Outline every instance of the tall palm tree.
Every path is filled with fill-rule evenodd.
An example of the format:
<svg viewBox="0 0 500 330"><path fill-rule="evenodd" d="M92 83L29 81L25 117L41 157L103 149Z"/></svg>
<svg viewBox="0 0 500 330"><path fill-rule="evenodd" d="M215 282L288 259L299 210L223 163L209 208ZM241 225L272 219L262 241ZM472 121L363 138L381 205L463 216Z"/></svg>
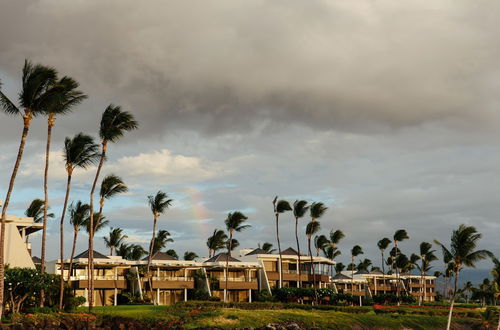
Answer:
<svg viewBox="0 0 500 330"><path fill-rule="evenodd" d="M45 273L46 236L49 197L48 192L48 182L49 160L52 135L52 130L55 124L56 116L63 115L71 112L72 108L82 102L87 96L77 89L79 85L75 80L69 77L65 76L54 84L48 92L53 96L48 106L46 107L45 112L48 118L47 123L47 135L45 159L44 180L44 196L46 203L44 204L41 249L41 271ZM59 308L62 310L64 285L64 279L62 275L60 278L60 287ZM61 259L63 259L63 239L62 235L63 231L61 228ZM61 227L63 226L63 215L61 218ZM66 204L62 212L66 211ZM42 298L44 293L42 290ZM68 188L66 193L69 193ZM43 304L43 297L41 301Z"/></svg>
<svg viewBox="0 0 500 330"><path fill-rule="evenodd" d="M311 204L309 211L310 211L311 223L316 222L318 222L318 219L322 217L328 208L321 202L315 202ZM316 286L316 282L315 271L310 246L310 241L311 237L308 237L309 252L311 261L311 268L313 276L313 288L317 287ZM320 226L314 226L312 225L310 229L312 230L316 229L313 234L317 232L318 229L319 231ZM307 232L307 227L306 230Z"/></svg>
<svg viewBox="0 0 500 330"><path fill-rule="evenodd" d="M43 221L43 216L44 204L45 204L44 200L38 199L34 199L30 204L26 210L25 212L25 216L30 217L32 217L35 223L39 223ZM47 213L47 217L53 218L56 216L52 213L48 214Z"/></svg>
<svg viewBox="0 0 500 330"><path fill-rule="evenodd" d="M262 245L258 244L258 248L262 249L263 250L267 253L272 253L277 250L275 249L273 249L273 244L268 242L264 242Z"/></svg>
<svg viewBox="0 0 500 330"><path fill-rule="evenodd" d="M73 235L73 241L72 248L69 265L68 276L68 281L69 283L72 271L73 262L79 230L83 227L86 227L90 209L89 205L85 204L80 201L72 202L69 207L70 224L72 225L74 234Z"/></svg>
<svg viewBox="0 0 500 330"><path fill-rule="evenodd" d="M217 251L225 248L226 246L225 242L226 242L228 237L224 231L219 229L214 229L214 231L212 235L207 240L207 244L206 242L209 252L209 258L215 255Z"/></svg>
<svg viewBox="0 0 500 330"><path fill-rule="evenodd" d="M467 281L464 285L462 289L463 292L466 293L466 303L470 302L469 301L469 298L471 294L474 287L471 281Z"/></svg>
<svg viewBox="0 0 500 330"><path fill-rule="evenodd" d="M355 245L351 250L351 264L354 265L355 265L355 258L360 255L364 253L361 246L357 245ZM355 267L351 267L351 293L354 294L354 273Z"/></svg>
<svg viewBox="0 0 500 330"><path fill-rule="evenodd" d="M442 247L443 251L454 264L454 288L448 317L447 328L449 330L451 326L451 321L454 303L455 301L460 273L463 267L470 267L474 268L476 263L481 260L485 259L488 257L493 257L493 254L487 250L476 250L478 243L482 236L473 226L468 226L461 224L458 229L454 230L451 236L450 249L446 247L439 241L435 240L435 243Z"/></svg>
<svg viewBox="0 0 500 330"><path fill-rule="evenodd" d="M105 216L101 214L100 216L98 212L94 212L94 219L100 218L98 219L100 219L99 223L95 222L94 221L92 234L94 235L99 232L109 224L109 220L107 220ZM86 219L86 221L84 227L89 236L91 232L90 227L90 212L89 215Z"/></svg>
<svg viewBox="0 0 500 330"><path fill-rule="evenodd" d="M113 256L114 252L128 236L124 234L123 233L123 229L121 228L115 228L111 227L111 229L108 235L108 237L103 237L105 244L110 250L110 256Z"/></svg>
<svg viewBox="0 0 500 330"><path fill-rule="evenodd" d="M185 251L184 256L184 260L189 261L194 260L199 257L195 252L189 251Z"/></svg>
<svg viewBox="0 0 500 330"><path fill-rule="evenodd" d="M148 278L149 284L150 292L153 298L154 304L158 303L154 299L153 294L152 283L152 279L149 273L151 263L153 254L153 249L155 245L155 237L156 231L157 221L160 215L164 214L171 205L174 200L170 199L166 193L162 191L158 191L155 196L148 196L148 201L150 209L153 214L153 227L152 238L150 243L146 274Z"/></svg>
<svg viewBox="0 0 500 330"><path fill-rule="evenodd" d="M116 142L127 132L135 129L139 126L132 114L125 111L122 111L120 107L111 104L105 109L100 122L99 134L101 141L102 149L99 162L90 193L90 220L89 225L92 229L94 226L94 196L98 180L106 157L107 147L108 143L112 143ZM93 232L89 236L89 279L88 283L89 301L89 311L92 310L94 301L93 298L94 285L93 280Z"/></svg>
<svg viewBox="0 0 500 330"><path fill-rule="evenodd" d="M94 226L98 226L101 219L100 218L102 214L105 202L107 200L120 194L128 192L128 188L120 177L113 174L111 174L106 176L103 180L101 184L100 191L100 197L99 204L100 206L98 216L94 221Z"/></svg>
<svg viewBox="0 0 500 330"><path fill-rule="evenodd" d="M383 278L384 294L386 293L386 289L385 272L385 262L384 253L385 251L392 242L389 238L384 238L380 240L379 240L377 244L378 247L381 253L381 258L382 268Z"/></svg>
<svg viewBox="0 0 500 330"><path fill-rule="evenodd" d="M240 244L238 240L234 238L233 237L230 241L229 238L226 242L226 249L231 251L231 254Z"/></svg>
<svg viewBox="0 0 500 330"><path fill-rule="evenodd" d="M170 239L171 234L166 230L159 230L158 233L155 238L153 250L152 248L152 255L154 256L157 252L166 247L167 244L174 241L171 237Z"/></svg>
<svg viewBox="0 0 500 330"><path fill-rule="evenodd" d="M320 223L317 221L311 221L307 224L306 229L306 235L308 242L308 249L310 260L310 271L313 277L313 289L315 292L316 286L315 270L314 266L313 261L313 256L311 248L311 242L312 236L320 230Z"/></svg>
<svg viewBox="0 0 500 330"><path fill-rule="evenodd" d="M341 252L337 247L339 243L345 236L344 232L340 230L334 230L332 229L329 234L330 239L329 240L329 246L326 250L325 252L325 256L329 259L333 261L335 258L341 254Z"/></svg>
<svg viewBox="0 0 500 330"><path fill-rule="evenodd" d="M409 237L405 229L400 229L395 232L395 233L393 237L394 249L395 253L394 257L396 260L399 254L398 242L401 242L407 239L409 239ZM396 274L396 280L397 284L396 289L396 295L399 296L400 290L400 281L398 268L397 267L395 268Z"/></svg>
<svg viewBox="0 0 500 330"><path fill-rule="evenodd" d="M74 171L77 167L84 169L97 162L99 155L99 146L94 142L94 138L79 132L74 138L66 138L64 143L63 156L65 163L65 167L67 174L66 190L62 213L60 220L60 257L62 261L64 258L64 221L70 193L72 177ZM64 277L60 276L60 287L59 308L62 309L64 290Z"/></svg>
<svg viewBox="0 0 500 330"><path fill-rule="evenodd" d="M372 265L372 261L369 259L365 258L364 260L360 261L358 265L357 266L357 270L360 271L368 271L369 267Z"/></svg>
<svg viewBox="0 0 500 330"><path fill-rule="evenodd" d="M165 253L170 256L176 259L179 259L177 252L173 249L168 249L170 250L166 250Z"/></svg>
<svg viewBox="0 0 500 330"><path fill-rule="evenodd" d="M277 241L279 256L279 280L278 284L280 289L282 286L282 277L283 271L282 256L279 235L279 215L284 212L291 211L292 209L290 205L287 201L283 200L281 200L277 201L278 197L277 195L273 200L273 207L275 215L276 221L276 233Z"/></svg>
<svg viewBox="0 0 500 330"><path fill-rule="evenodd" d="M322 251L325 253L326 253L326 247L331 244L330 243L329 239L324 235L318 235L314 237L314 244L317 254L316 256L319 256L319 252Z"/></svg>
<svg viewBox="0 0 500 330"><path fill-rule="evenodd" d="M231 248L232 248L231 244L233 240L233 236L235 232L241 232L242 230L250 227L250 225L244 225L245 221L249 218L241 212L235 211L236 212L229 213L225 221L226 228L229 234L229 241L228 252L226 256L226 266L225 283L224 298L224 302L227 302L227 292L229 264L229 258L231 255Z"/></svg>
<svg viewBox="0 0 500 330"><path fill-rule="evenodd" d="M421 273L420 286L421 284L421 293L419 297L419 305L421 305L422 301L425 301L426 297L426 281L425 277L432 267L430 263L438 259L434 254L435 250L432 250L432 244L427 242L422 242L419 247L419 254L421 263L417 267Z"/></svg>
<svg viewBox="0 0 500 330"><path fill-rule="evenodd" d="M297 247L297 253L299 269L297 276L297 282L299 283L299 287L302 287L301 274L300 275L302 268L301 260L300 247L298 235L298 222L300 218L304 217L308 210L309 209L308 202L304 200L296 200L293 205L293 211L295 219L295 235Z"/></svg>
<svg viewBox="0 0 500 330"><path fill-rule="evenodd" d="M6 114L20 116L23 120L23 129L16 159L10 178L9 184L4 202L2 207L0 231L0 320L2 316L4 297L5 247L5 229L6 215L17 175L22 159L32 119L38 115L42 115L54 97L48 92L58 77L55 69L50 67L39 65L34 65L26 59L25 61L22 73L22 88L18 96L19 106L12 102L0 89L0 106Z"/></svg>

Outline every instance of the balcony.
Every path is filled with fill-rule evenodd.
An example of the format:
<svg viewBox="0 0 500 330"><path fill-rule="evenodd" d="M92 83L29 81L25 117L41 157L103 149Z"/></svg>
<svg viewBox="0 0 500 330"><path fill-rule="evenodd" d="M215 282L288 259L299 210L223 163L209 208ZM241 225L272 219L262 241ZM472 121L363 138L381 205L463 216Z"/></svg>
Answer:
<svg viewBox="0 0 500 330"><path fill-rule="evenodd" d="M92 278L94 278L94 289L113 289L115 288L120 289L124 289L128 286L124 276L102 275L96 275ZM76 276L71 276L70 281L72 282L72 286L76 289L84 289L88 287L88 277L85 275L80 275Z"/></svg>
<svg viewBox="0 0 500 330"><path fill-rule="evenodd" d="M257 290L258 288L258 284L256 279L252 279L250 280L243 278L228 278L227 280L227 288L226 286L226 282L224 278L220 279L218 283L220 289L230 289L228 290L235 289L243 290L248 289Z"/></svg>

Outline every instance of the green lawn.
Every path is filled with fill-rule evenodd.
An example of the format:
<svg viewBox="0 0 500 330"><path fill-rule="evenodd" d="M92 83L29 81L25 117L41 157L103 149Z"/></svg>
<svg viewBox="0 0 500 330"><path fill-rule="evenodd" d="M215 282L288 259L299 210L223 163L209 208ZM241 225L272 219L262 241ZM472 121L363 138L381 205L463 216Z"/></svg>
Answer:
<svg viewBox="0 0 500 330"><path fill-rule="evenodd" d="M446 324L446 317L440 316L404 315L390 314L378 315L373 312L358 314L321 310L283 309L273 310L250 310L235 308L213 308L201 309L184 306L166 306L134 305L132 306L119 306L95 307L95 313L102 316L117 316L133 318L151 323L162 322L175 322L174 324L189 328L212 326L227 328L239 328L263 326L269 323L280 323L290 321L295 321L310 327L316 327L324 329L346 329L350 328L363 329L375 328L384 329L399 329L403 328L422 329L442 329ZM453 320L458 328L467 329L478 322L462 318Z"/></svg>

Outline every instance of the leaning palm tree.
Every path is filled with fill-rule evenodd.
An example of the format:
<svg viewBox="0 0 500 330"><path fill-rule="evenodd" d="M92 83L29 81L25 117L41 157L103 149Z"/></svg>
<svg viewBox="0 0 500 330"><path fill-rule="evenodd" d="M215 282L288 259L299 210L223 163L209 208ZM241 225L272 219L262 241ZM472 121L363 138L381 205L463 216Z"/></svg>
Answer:
<svg viewBox="0 0 500 330"><path fill-rule="evenodd" d="M316 286L315 270L314 266L313 261L313 256L311 248L311 242L312 236L320 230L320 223L317 221L312 221L307 224L306 229L306 235L308 242L308 250L310 258L310 271L313 277L313 288L315 292Z"/></svg>
<svg viewBox="0 0 500 330"><path fill-rule="evenodd" d="M186 251L184 254L184 260L189 261L195 260L195 259L199 257L195 252L190 251Z"/></svg>
<svg viewBox="0 0 500 330"><path fill-rule="evenodd" d="M155 238L157 221L160 215L166 212L166 211L171 205L173 200L169 198L167 194L161 191L158 191L155 196L148 196L148 201L150 209L153 214L153 227L152 238L150 243L148 260L147 264L146 273L148 277L150 292L153 297L152 279L149 273L151 263L153 254L153 249L155 245ZM157 303L153 298L155 304Z"/></svg>
<svg viewBox="0 0 500 330"><path fill-rule="evenodd" d="M42 222L43 220L44 201L40 199L34 199L30 204L26 210L25 212L25 216L33 218L33 222L38 223ZM52 213L46 215L49 217L53 218L55 215Z"/></svg>
<svg viewBox="0 0 500 330"><path fill-rule="evenodd" d="M340 255L341 255L341 251L339 250L335 247L331 245L328 245L325 250L325 257L329 259L330 260L334 261L334 259ZM333 276L333 270L330 265L330 271Z"/></svg>
<svg viewBox="0 0 500 330"><path fill-rule="evenodd" d="M321 202L316 202L311 204L310 209L309 208L311 218L311 222L318 222L318 219L322 217L328 208ZM311 257L311 268L313 275L313 286L315 289L315 284L316 282L314 265L312 261L312 255L310 247L310 237L308 237L309 253ZM316 226L311 226L311 229L315 229L317 230L313 232L316 233L320 226L318 224L317 229Z"/></svg>
<svg viewBox="0 0 500 330"><path fill-rule="evenodd" d="M229 233L229 241L228 252L226 256L226 268L225 281L224 298L224 302L227 302L227 292L229 264L229 258L231 255L231 248L232 248L231 244L233 240L233 236L235 232L241 232L242 230L250 227L250 225L244 225L245 221L249 218L241 212L235 211L236 212L229 213L225 221L226 228Z"/></svg>
<svg viewBox="0 0 500 330"><path fill-rule="evenodd" d="M65 167L67 174L66 190L60 222L60 257L62 261L64 258L64 222L68 200L69 200L73 171L78 167L84 169L97 162L99 155L98 151L99 147L94 141L93 137L80 133L73 138L66 138L64 143L63 156L65 163ZM64 279L61 275L60 282L60 287L59 308L62 309L64 290Z"/></svg>
<svg viewBox="0 0 500 330"><path fill-rule="evenodd" d="M69 209L70 223L73 228L73 241L70 259L68 273L68 283L70 280L72 269L73 263L78 235L82 227L85 228L87 224L87 219L89 215L90 208L88 204L84 204L80 201L70 203Z"/></svg>
<svg viewBox="0 0 500 330"><path fill-rule="evenodd" d="M174 241L171 237L170 239L171 234L166 230L159 230L158 233L155 238L153 250L152 248L152 254L153 256L162 249L166 247L167 244Z"/></svg>
<svg viewBox="0 0 500 330"><path fill-rule="evenodd" d="M297 282L299 283L299 287L302 287L301 282L301 266L302 268L301 260L300 247L298 235L298 222L300 218L304 217L307 212L309 208L309 206L307 206L308 202L304 200L296 200L293 205L293 211L295 219L295 235L297 247L297 251L298 263L299 270L297 274Z"/></svg>
<svg viewBox="0 0 500 330"><path fill-rule="evenodd" d="M22 159L32 119L38 115L42 115L52 100L53 95L48 92L56 80L57 74L56 70L50 67L39 65L34 65L26 59L25 61L22 73L22 89L18 95L19 105L17 105L13 102L0 90L0 106L6 114L20 116L23 120L23 129L16 159L10 179L5 199L2 207L0 231L0 321L2 316L4 297L5 245L5 229L6 215L17 175Z"/></svg>
<svg viewBox="0 0 500 330"><path fill-rule="evenodd" d="M48 210L49 197L48 192L48 182L49 160L52 135L52 130L55 124L56 116L64 115L71 112L72 108L82 102L87 96L77 89L79 85L75 80L69 77L65 76L54 84L49 91L52 96L51 101L44 111L48 118L47 123L47 137L45 155L44 184L44 196L46 203L44 204L41 249L41 272L45 271L46 237ZM64 285L64 279L62 275L60 278L60 287L59 308L62 310ZM62 238L63 229L61 228L61 259L63 259L63 236ZM63 208L63 214L66 210L66 204ZM61 218L61 227L63 223L63 215ZM68 188L66 193L69 193Z"/></svg>
<svg viewBox="0 0 500 330"><path fill-rule="evenodd" d="M113 256L114 252L128 236L123 234L123 229L121 228L115 228L111 227L111 229L107 237L103 237L105 244L110 250L110 256Z"/></svg>
<svg viewBox="0 0 500 330"><path fill-rule="evenodd" d="M385 263L384 253L385 251L392 242L389 238L384 238L380 240L379 240L377 244L378 247L381 253L381 258L382 268L383 278L384 294L386 293L386 289L385 272Z"/></svg>
<svg viewBox="0 0 500 330"><path fill-rule="evenodd" d="M275 215L276 221L276 233L277 241L279 256L279 280L278 284L280 289L282 286L282 276L283 272L282 255L279 236L279 215L284 212L291 211L292 209L290 205L287 201L283 200L281 200L277 201L278 197L277 195L273 200L273 207Z"/></svg>
<svg viewBox="0 0 500 330"><path fill-rule="evenodd" d="M421 271L420 283L421 289L420 287L421 293L419 296L419 305L426 300L426 284L427 280L425 278L426 274L430 271L432 267L430 263L438 259L434 254L435 250L432 250L432 244L427 242L422 242L419 247L419 255L421 263L416 267Z"/></svg>
<svg viewBox="0 0 500 330"><path fill-rule="evenodd" d="M120 177L113 174L111 174L106 176L103 180L101 184L100 191L100 198L99 203L100 207L97 219L94 219L94 226L98 226L101 219L100 218L102 214L105 202L107 200L120 194L128 192L128 188Z"/></svg>
<svg viewBox="0 0 500 330"><path fill-rule="evenodd" d="M451 326L451 321L454 303L455 301L460 273L463 267L470 267L474 268L476 263L481 260L485 259L488 257L493 257L493 254L487 250L476 250L477 245L482 235L478 233L475 227L471 226L468 226L461 224L457 230L454 230L451 236L450 249L440 242L435 239L435 243L442 247L443 251L454 264L454 288L448 317L447 328L449 330Z"/></svg>
<svg viewBox="0 0 500 330"><path fill-rule="evenodd" d="M85 221L86 221L84 227L87 233L89 237L91 233L95 236L95 234L99 232L103 229L109 224L109 220L107 220L105 216L101 214L100 216L98 212L94 212L94 219L100 218L98 219L100 219L99 223L95 222L94 222L92 232L90 229L90 212L89 215Z"/></svg>
<svg viewBox="0 0 500 330"><path fill-rule="evenodd" d="M258 248L259 248L265 251L265 252L270 254L277 250L275 249L273 249L273 244L268 242L264 242L262 245L258 244Z"/></svg>
<svg viewBox="0 0 500 330"><path fill-rule="evenodd" d="M357 245L355 245L351 250L351 264L355 267L351 267L351 294L354 294L354 271L356 267L354 266L355 264L355 258L360 255L364 253L361 246Z"/></svg>
<svg viewBox="0 0 500 330"><path fill-rule="evenodd" d="M94 226L94 195L103 165L106 158L107 146L109 142L113 143L118 141L123 136L125 132L133 130L137 128L138 124L135 120L132 114L121 110L120 106L115 106L111 104L105 110L100 121L99 135L101 140L102 150L96 173L90 193L90 221L89 225L92 229ZM89 311L92 310L94 301L93 298L94 285L93 280L93 232L89 236L89 274L88 289L89 299L88 303Z"/></svg>
<svg viewBox="0 0 500 330"><path fill-rule="evenodd" d="M226 247L225 241L226 242L228 237L224 231L219 229L215 229L212 235L207 240L207 244L206 242L209 252L209 257L211 257L216 254L217 251L222 249Z"/></svg>
<svg viewBox="0 0 500 330"><path fill-rule="evenodd" d="M399 254L398 242L402 242L404 240L409 239L409 237L405 229L400 229L395 232L395 233L393 237L394 249L395 252L394 257L396 260ZM396 273L396 284L397 282L396 291L396 295L399 296L400 290L400 281L398 268L396 267L395 269Z"/></svg>
<svg viewBox="0 0 500 330"><path fill-rule="evenodd" d="M314 237L314 245L317 253L316 256L319 256L321 250L322 251L325 253L325 251L326 247L330 245L330 242L328 238L324 235L318 235Z"/></svg>

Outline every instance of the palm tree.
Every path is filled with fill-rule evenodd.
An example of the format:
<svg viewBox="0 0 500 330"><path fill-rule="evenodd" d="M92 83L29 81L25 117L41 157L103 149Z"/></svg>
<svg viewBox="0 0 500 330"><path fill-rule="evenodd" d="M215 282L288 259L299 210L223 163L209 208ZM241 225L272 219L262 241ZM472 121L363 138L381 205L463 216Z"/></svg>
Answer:
<svg viewBox="0 0 500 330"><path fill-rule="evenodd" d="M355 245L351 250L351 264L354 265L355 265L355 258L360 255L364 253L361 246L357 245ZM354 294L354 273L355 267L351 267L351 293Z"/></svg>
<svg viewBox="0 0 500 330"><path fill-rule="evenodd" d="M159 230L158 233L155 238L153 250L152 248L152 255L154 256L157 252L166 247L167 244L174 241L171 237L170 239L171 234L166 230Z"/></svg>
<svg viewBox="0 0 500 330"><path fill-rule="evenodd" d="M60 222L60 257L62 261L64 258L64 221L67 205L69 199L70 193L72 176L74 171L77 167L85 169L89 166L97 162L99 155L98 151L99 147L94 141L93 137L80 133L73 138L66 138L64 143L63 156L65 163L65 167L67 174L66 192ZM59 308L62 309L64 289L64 279L61 275L60 282L60 289Z"/></svg>
<svg viewBox="0 0 500 330"><path fill-rule="evenodd" d="M381 253L382 268L383 278L384 294L386 293L386 289L385 272L385 262L384 253L387 248L392 241L388 238L384 238L380 240L379 240L377 244L378 247Z"/></svg>
<svg viewBox="0 0 500 330"><path fill-rule="evenodd" d="M277 250L275 249L273 249L273 244L268 242L264 242L262 245L258 244L258 248L259 248L265 251L265 252L270 254Z"/></svg>
<svg viewBox="0 0 500 330"><path fill-rule="evenodd" d="M166 250L165 253L170 256L176 259L178 259L179 258L177 252L173 249L168 249L170 250Z"/></svg>
<svg viewBox="0 0 500 330"><path fill-rule="evenodd" d="M73 235L73 240L72 249L69 266L68 275L68 281L69 283L72 272L73 261L75 252L78 234L82 227L86 228L89 215L90 208L88 204L84 204L80 201L74 202L76 203L71 203L69 207L70 223L72 225L74 234Z"/></svg>
<svg viewBox="0 0 500 330"><path fill-rule="evenodd" d="M491 269L491 274L493 277L493 287L496 294L498 296L500 292L500 262L495 256L492 260L494 264L494 266L492 270Z"/></svg>
<svg viewBox="0 0 500 330"><path fill-rule="evenodd" d="M309 210L310 212L311 219L311 223L315 222L319 222L317 220L323 216L327 209L327 207L321 202L315 202L313 203L312 203ZM312 254L310 247L310 241L311 237L308 237L309 252L311 261L311 268L313 276L313 286L314 290L316 285L315 286L316 281L315 272L313 261ZM312 225L310 229L315 232L313 232L313 234L317 232L321 226L317 225L319 226ZM307 233L307 229L306 227L306 231Z"/></svg>
<svg viewBox="0 0 500 330"><path fill-rule="evenodd" d="M421 264L416 266L418 267L421 273L421 278L420 283L421 287L421 291L423 291L419 297L419 305L421 305L422 301L425 301L426 297L426 282L425 277L432 267L430 265L431 262L437 260L437 258L434 253L436 251L432 249L432 244L427 242L422 242L419 247L419 253Z"/></svg>
<svg viewBox="0 0 500 330"><path fill-rule="evenodd" d="M105 244L110 250L110 256L113 256L114 252L128 236L123 234L123 229L119 228L114 228L112 226L108 237L103 237Z"/></svg>
<svg viewBox="0 0 500 330"><path fill-rule="evenodd" d="M273 205L276 221L276 233L277 241L279 256L279 288L283 287L282 286L282 271L283 269L281 248L280 244L279 233L279 215L284 212L291 211L292 209L290 205L287 201L283 200L281 200L277 201L278 197L277 195L273 200Z"/></svg>
<svg viewBox="0 0 500 330"><path fill-rule="evenodd" d="M236 239L234 238L230 240L228 239L226 242L226 249L231 251L231 253L240 245L239 241Z"/></svg>
<svg viewBox="0 0 500 330"><path fill-rule="evenodd" d="M184 260L189 261L194 260L199 257L195 252L190 251L186 251L184 254Z"/></svg>
<svg viewBox="0 0 500 330"><path fill-rule="evenodd" d="M43 114L46 109L54 97L48 92L56 80L57 74L56 70L50 67L39 65L34 65L26 59L25 61L22 74L22 89L18 95L19 105L15 105L0 89L0 106L6 114L22 116L23 122L23 129L16 159L10 179L6 196L2 207L0 233L0 320L2 316L4 296L5 248L5 229L6 215L17 175L22 159L32 119L38 115Z"/></svg>
<svg viewBox="0 0 500 330"><path fill-rule="evenodd" d="M345 237L345 234L340 230L335 230L334 232L333 228L330 232L329 237L330 235L330 244L333 248L337 248L338 243Z"/></svg>
<svg viewBox="0 0 500 330"><path fill-rule="evenodd" d="M47 222L49 197L48 194L48 182L49 160L50 151L52 136L52 130L55 124L56 116L63 115L71 112L72 108L82 102L87 96L77 89L79 85L75 80L66 76L55 83L49 91L53 96L50 104L46 107L45 112L48 118L47 125L47 136L45 160L44 179L44 196L46 203L44 204L41 249L41 271L45 272L46 237ZM59 308L62 310L64 289L64 279L62 275L60 278L60 287ZM64 257L63 250L63 229L61 228L61 247L61 261ZM63 222L64 216L61 216L61 227L63 226ZM66 204L63 208L63 214L66 210ZM68 194L70 189L67 189ZM40 300L43 304L43 299ZM43 298L43 290L42 295Z"/></svg>
<svg viewBox="0 0 500 330"><path fill-rule="evenodd" d="M215 229L212 235L207 240L207 244L206 242L209 252L209 258L216 254L217 251L222 249L226 247L227 236L224 231L219 229Z"/></svg>
<svg viewBox="0 0 500 330"><path fill-rule="evenodd" d="M229 258L231 255L231 244L233 240L233 236L235 232L241 232L242 230L250 227L250 225L244 225L245 221L249 218L241 212L235 211L236 212L229 213L225 221L226 228L229 233L229 243L228 252L226 256L226 268L225 281L224 298L224 302L228 301L227 300L227 290L228 280L229 262Z"/></svg>
<svg viewBox="0 0 500 330"><path fill-rule="evenodd" d="M475 227L471 226L468 226L461 224L457 230L454 230L451 236L450 249L446 248L443 244L436 240L435 243L442 247L443 251L454 264L454 288L448 318L447 329L449 330L451 326L451 321L454 303L457 291L458 282L461 271L463 267L470 267L474 268L476 263L481 260L485 259L488 257L493 257L493 254L487 250L476 250L477 245L482 235L478 233Z"/></svg>
<svg viewBox="0 0 500 330"><path fill-rule="evenodd" d="M104 215L99 215L98 211L97 213L94 213L94 219L100 218L98 219L100 219L99 223L95 222L94 223L94 228L92 232L93 235L100 231L109 224L109 222ZM86 221L84 227L88 235L90 235L91 231L90 230L90 212L89 215L86 219Z"/></svg>
<svg viewBox="0 0 500 330"><path fill-rule="evenodd" d="M360 261L358 265L357 266L357 270L360 271L368 271L369 267L372 265L372 261L369 259L365 258L364 260Z"/></svg>
<svg viewBox="0 0 500 330"><path fill-rule="evenodd" d="M301 274L300 275L302 266L301 261L300 247L298 235L298 224L299 218L300 218L304 217L307 212L309 208L309 206L307 206L308 202L304 200L296 200L293 205L293 211L295 219L295 235L297 247L297 253L299 269L297 276L297 282L299 283L299 287L302 287Z"/></svg>
<svg viewBox="0 0 500 330"><path fill-rule="evenodd" d="M172 204L173 200L168 198L168 195L162 191L158 191L155 196L148 196L148 201L150 209L153 214L153 227L152 238L150 243L146 274L147 274L149 283L150 292L153 297L152 279L149 273L151 263L153 254L153 249L155 245L155 238L157 222L159 216L166 212L166 211ZM153 298L155 304L157 303Z"/></svg>
<svg viewBox="0 0 500 330"><path fill-rule="evenodd" d="M342 263L340 262L335 264L335 270L336 274L341 274L341 272L347 267Z"/></svg>
<svg viewBox="0 0 500 330"><path fill-rule="evenodd" d="M394 249L395 252L394 257L396 260L399 254L398 242L402 242L404 240L409 239L409 237L405 229L400 229L395 232L395 233L393 237ZM400 284L399 273L397 267L395 268L396 272L396 280L397 284L396 289L396 295L399 296L400 290Z"/></svg>
<svg viewBox="0 0 500 330"><path fill-rule="evenodd" d="M126 193L128 190L128 188L120 177L113 174L111 174L106 176L103 180L101 184L100 191L100 200L99 202L100 206L98 216L96 220L95 218L94 224L96 228L99 224L101 217L105 201L122 193Z"/></svg>
<svg viewBox="0 0 500 330"><path fill-rule="evenodd" d="M468 281L464 284L464 285L462 289L463 292L466 293L466 303L470 302L469 301L469 298L471 294L474 287L473 286L472 282Z"/></svg>
<svg viewBox="0 0 500 330"><path fill-rule="evenodd" d="M44 206L45 202L43 200L39 199L34 199L30 204L26 210L25 212L25 216L30 217L32 217L35 223L39 223L43 221L43 214ZM53 218L56 216L52 213L46 215L49 217Z"/></svg>
<svg viewBox="0 0 500 330"><path fill-rule="evenodd" d="M143 247L137 244L129 244L123 243L118 247L117 251L117 255L118 255L127 260L132 260L136 261L141 259L147 252Z"/></svg>
<svg viewBox="0 0 500 330"><path fill-rule="evenodd" d="M137 128L138 124L135 120L132 114L121 110L120 106L115 106L111 104L105 110L100 121L99 135L101 140L102 150L96 173L90 193L90 221L89 225L92 229L94 226L94 196L97 184L104 162L106 158L107 146L109 142L113 143L118 141L123 136L125 132L133 130ZM89 279L88 283L89 301L89 311L91 311L93 307L93 233L89 234Z"/></svg>
<svg viewBox="0 0 500 330"><path fill-rule="evenodd" d="M308 250L310 258L310 270L312 274L313 278L313 289L315 292L316 286L315 270L314 266L313 261L313 256L311 248L311 242L312 236L320 230L320 223L317 221L312 221L307 224L306 229L306 235L308 242Z"/></svg>
<svg viewBox="0 0 500 330"><path fill-rule="evenodd" d="M330 241L328 239L325 235L318 235L314 237L314 244L317 254L316 256L319 256L319 252L322 251L326 254L326 250L325 250L328 245L330 245Z"/></svg>

